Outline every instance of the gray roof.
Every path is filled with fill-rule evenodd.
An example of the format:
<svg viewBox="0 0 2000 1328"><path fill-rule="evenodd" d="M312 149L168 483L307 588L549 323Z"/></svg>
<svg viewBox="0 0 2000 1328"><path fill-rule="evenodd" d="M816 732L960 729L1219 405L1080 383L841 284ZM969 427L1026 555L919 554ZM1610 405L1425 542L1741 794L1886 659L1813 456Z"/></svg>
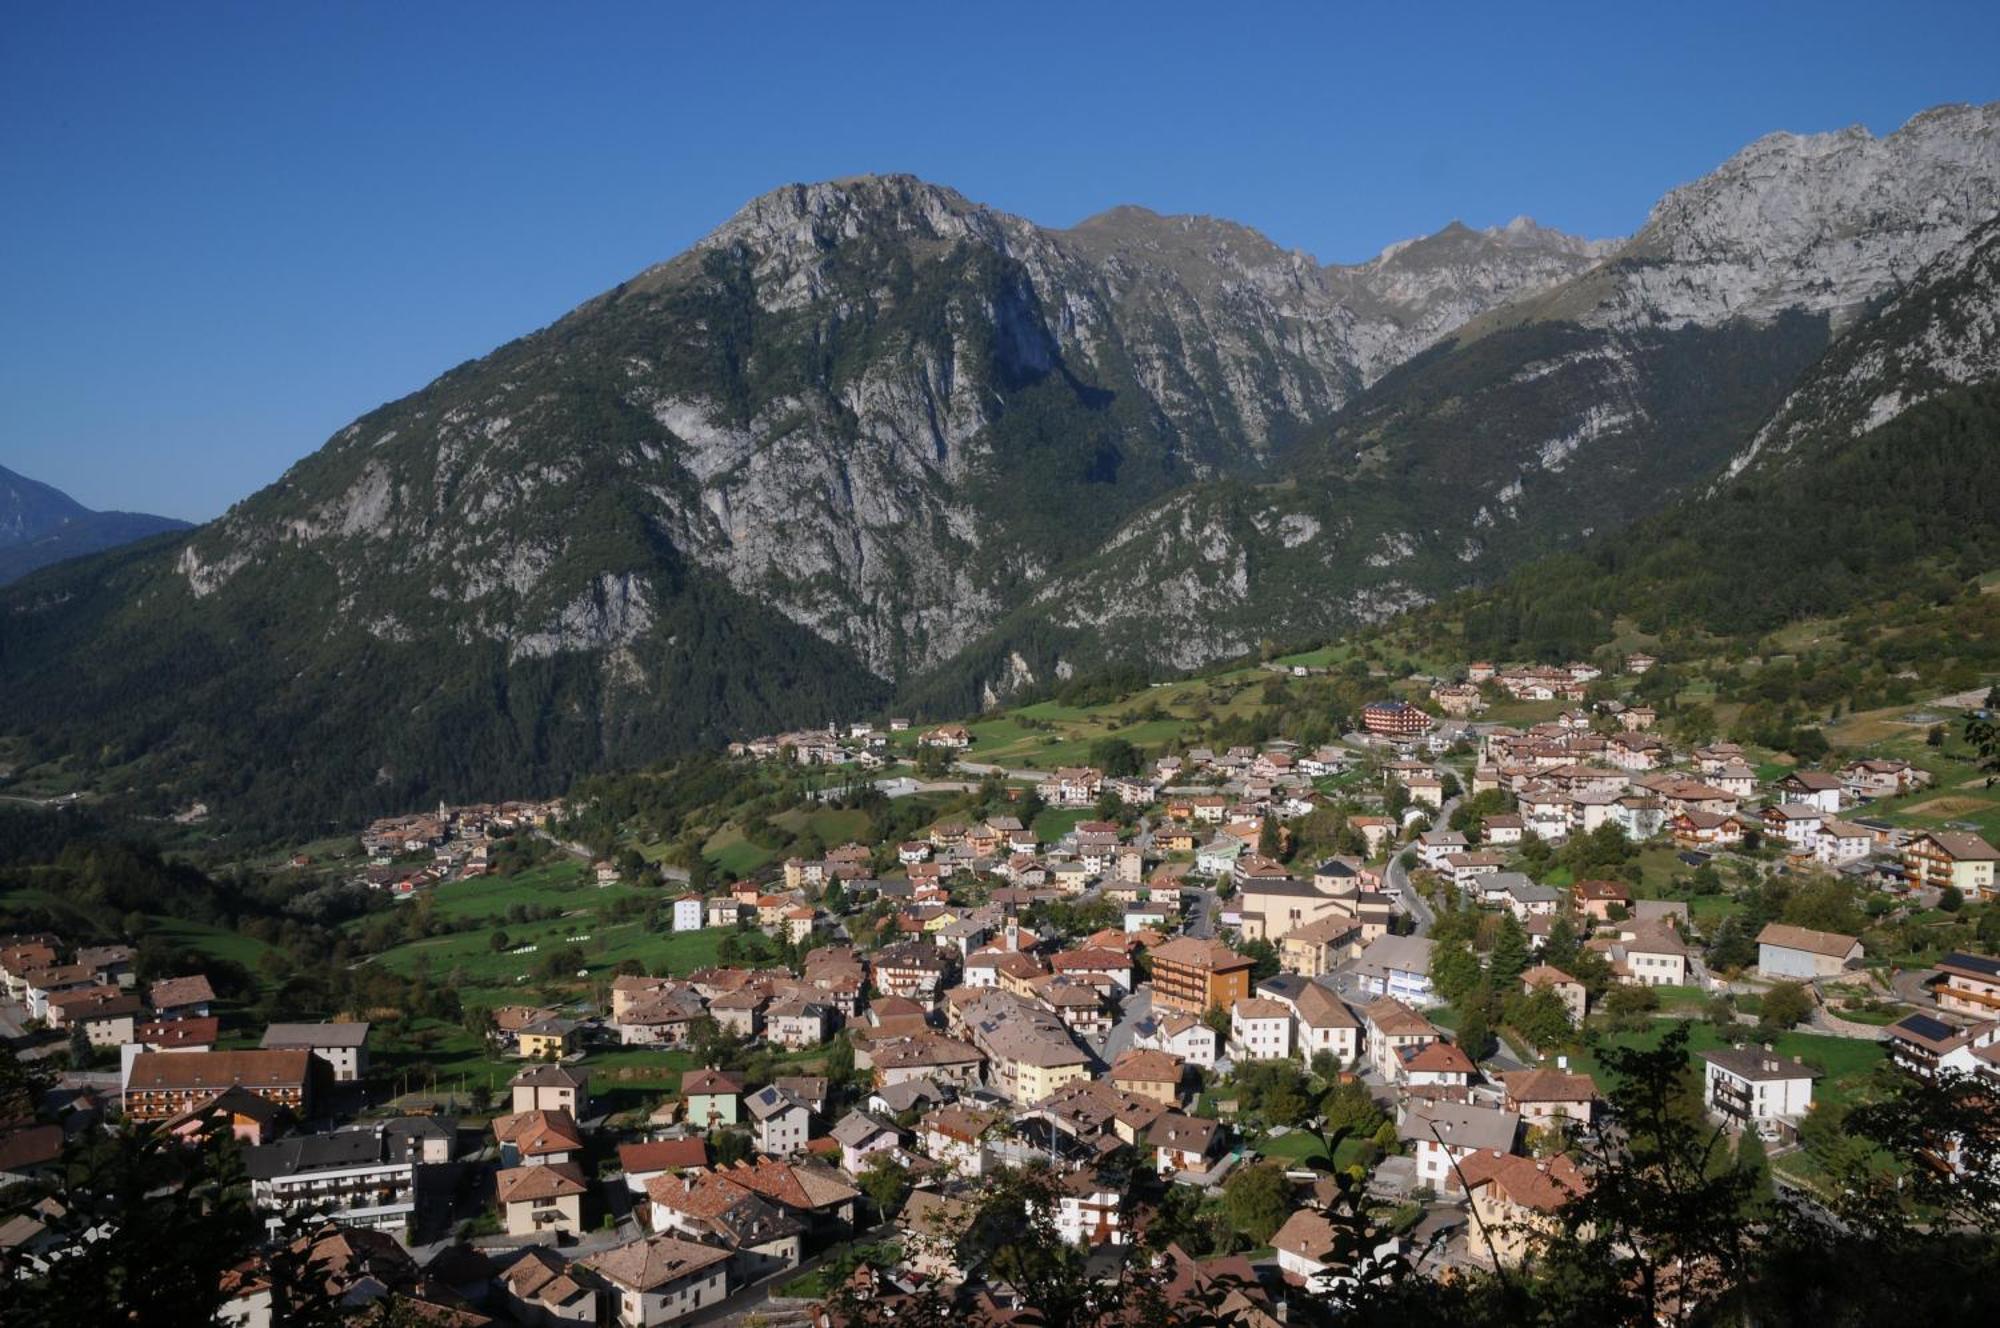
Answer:
<svg viewBox="0 0 2000 1328"><path fill-rule="evenodd" d="M746 1105L752 1115L761 1121L794 1109L810 1112L810 1107L785 1089L772 1085L761 1089L746 1098Z"/></svg>
<svg viewBox="0 0 2000 1328"><path fill-rule="evenodd" d="M1422 1102L1410 1105L1399 1129L1400 1137L1410 1140L1430 1140L1461 1149L1491 1149L1502 1152L1512 1152L1520 1121L1517 1113L1447 1101L1430 1103Z"/></svg>
<svg viewBox="0 0 2000 1328"><path fill-rule="evenodd" d="M896 1128L858 1110L850 1112L829 1131L829 1136L846 1146L857 1146L882 1133L897 1133Z"/></svg>
<svg viewBox="0 0 2000 1328"><path fill-rule="evenodd" d="M1770 1082L1823 1077L1821 1071L1798 1060L1756 1047L1743 1047L1699 1052L1702 1059L1743 1080L1754 1082Z"/></svg>
<svg viewBox="0 0 2000 1328"><path fill-rule="evenodd" d="M365 1042L371 1026L368 1022L323 1023L274 1023L268 1026L261 1047L266 1050L329 1047L361 1047Z"/></svg>
<svg viewBox="0 0 2000 1328"><path fill-rule="evenodd" d="M403 1161L412 1153L419 1136L443 1134L450 1128L442 1123L403 1118L375 1127L296 1137L244 1150L245 1171L253 1180L274 1179L311 1171L327 1170Z"/></svg>

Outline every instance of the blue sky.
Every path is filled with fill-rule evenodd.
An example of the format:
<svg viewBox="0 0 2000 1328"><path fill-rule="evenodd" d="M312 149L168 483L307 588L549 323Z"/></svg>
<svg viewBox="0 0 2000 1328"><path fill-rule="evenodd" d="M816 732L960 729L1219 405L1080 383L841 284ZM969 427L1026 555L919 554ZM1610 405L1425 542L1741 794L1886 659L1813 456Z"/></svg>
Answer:
<svg viewBox="0 0 2000 1328"><path fill-rule="evenodd" d="M104 5L15 6L0 66L0 463L57 485L87 503L205 519L273 478L357 414L534 327L699 237L752 196L783 183L870 171L909 170L1047 224L1066 225L1119 202L1233 217L1327 261L1352 261L1456 218L1482 226L1523 214L1592 237L1630 232L1658 196L1770 130L1891 129L1929 104L2000 99L2000 5L1369 6L1321 5L428 4Z"/></svg>

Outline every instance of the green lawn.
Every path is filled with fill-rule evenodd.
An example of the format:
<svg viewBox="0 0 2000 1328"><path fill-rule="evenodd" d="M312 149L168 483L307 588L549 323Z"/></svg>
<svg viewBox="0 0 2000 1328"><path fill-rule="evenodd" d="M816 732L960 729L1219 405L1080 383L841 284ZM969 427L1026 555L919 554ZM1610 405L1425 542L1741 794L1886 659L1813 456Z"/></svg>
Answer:
<svg viewBox="0 0 2000 1328"><path fill-rule="evenodd" d="M1815 1101L1848 1102L1886 1054L1880 1043L1804 1032L1787 1032L1779 1035L1772 1046L1780 1056L1795 1056L1823 1070L1826 1076L1815 1085ZM1673 1023L1662 1019L1643 1032L1618 1034L1607 1040L1616 1045L1632 1047L1656 1047ZM1704 1022L1690 1022L1689 1055L1730 1045L1715 1028ZM1572 1067L1591 1076L1602 1090L1607 1087L1607 1076L1589 1050L1574 1055Z"/></svg>
<svg viewBox="0 0 2000 1328"><path fill-rule="evenodd" d="M1067 809L1047 808L1036 817L1031 828L1039 840L1045 844L1054 842L1072 830L1078 823L1096 818L1094 809Z"/></svg>
<svg viewBox="0 0 2000 1328"><path fill-rule="evenodd" d="M163 936L175 944L218 959L241 965L255 977L258 973L258 963L271 948L263 942L236 932L199 923L149 914L150 932Z"/></svg>
<svg viewBox="0 0 2000 1328"><path fill-rule="evenodd" d="M1320 1141L1308 1131L1295 1130L1282 1135L1262 1137L1252 1146L1255 1152L1264 1157L1287 1162L1301 1162L1318 1154L1321 1150ZM1336 1169L1342 1169L1360 1162L1369 1144L1368 1140L1350 1137L1341 1141L1335 1150L1333 1161Z"/></svg>
<svg viewBox="0 0 2000 1328"><path fill-rule="evenodd" d="M737 877L747 877L776 859L776 852L761 847L746 840L738 827L731 825L713 835L702 848L703 856L719 870Z"/></svg>
<svg viewBox="0 0 2000 1328"><path fill-rule="evenodd" d="M455 981L472 1004L500 1004L515 999L515 992L534 983L537 966L546 952L572 944L584 953L584 967L594 977L605 974L629 958L651 973L682 974L718 963L718 948L727 928L675 933L647 931L642 918L610 923L593 910L546 922L496 928L506 932L508 948L496 951L491 942L496 927L411 942L385 952L373 961L407 977L414 974L422 961L432 977ZM567 972L558 981L574 980Z"/></svg>

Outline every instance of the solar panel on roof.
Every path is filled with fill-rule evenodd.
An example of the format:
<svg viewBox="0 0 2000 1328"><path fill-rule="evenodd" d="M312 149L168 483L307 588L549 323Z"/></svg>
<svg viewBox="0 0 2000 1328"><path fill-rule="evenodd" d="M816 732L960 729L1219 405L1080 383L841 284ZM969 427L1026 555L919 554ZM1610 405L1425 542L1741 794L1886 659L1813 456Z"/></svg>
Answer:
<svg viewBox="0 0 2000 1328"><path fill-rule="evenodd" d="M2000 976L2000 959L1963 952L1950 952L1942 960L1944 966L1956 967L1994 976Z"/></svg>
<svg viewBox="0 0 2000 1328"><path fill-rule="evenodd" d="M1954 1035L1957 1030L1951 1026L1929 1016L1920 1013L1906 1016L1898 1025L1918 1036L1931 1040L1944 1040Z"/></svg>

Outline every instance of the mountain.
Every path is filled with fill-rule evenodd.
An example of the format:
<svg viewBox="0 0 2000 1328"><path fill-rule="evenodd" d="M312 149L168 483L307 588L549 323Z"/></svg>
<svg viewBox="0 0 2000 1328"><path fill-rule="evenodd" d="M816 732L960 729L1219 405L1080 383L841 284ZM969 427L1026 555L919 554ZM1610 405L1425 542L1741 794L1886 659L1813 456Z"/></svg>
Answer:
<svg viewBox="0 0 2000 1328"><path fill-rule="evenodd" d="M1587 653L1615 637L1621 623L1657 638L1746 639L1802 619L1835 615L1894 599L1944 606L1978 595L1977 579L2000 565L2000 524L1993 520L1992 499L2000 485L2000 221L1995 219L1944 252L1893 297L1880 302L1805 375L1721 477L1655 515L1564 555L1521 567L1493 588L1446 600L1426 622L1433 631L1459 630L1471 655L1557 658ZM1946 648L1965 656L1977 643L1949 640Z"/></svg>
<svg viewBox="0 0 2000 1328"><path fill-rule="evenodd" d="M1323 637L1404 610L1651 514L1725 470L1816 362L1929 262L1945 261L2000 209L2000 105L1936 108L1879 140L1860 128L1816 136L1770 135L1660 202L1641 231L1577 276L1474 317L1346 402L1324 428L1295 443L1261 484L1190 488L1130 517L1097 554L1068 566L962 659L925 680L920 696L965 705L1109 659L1147 659L1185 667L1255 648L1260 641Z"/></svg>
<svg viewBox="0 0 2000 1328"><path fill-rule="evenodd" d="M1358 265L1325 266L1232 222L1121 207L1064 230L1041 227L904 175L789 186L758 198L691 249L350 425L270 487L188 536L29 577L0 598L0 726L42 759L83 752L125 787L187 793L266 824L334 820L436 797L561 788L579 772L745 732L897 705L960 711L1085 669L1191 667L1275 636L1322 635L1417 605L1657 511L1740 455L1808 368L1923 265L1949 255L2000 203L1999 108L1944 108L1879 141L1861 133L1765 139L1663 202L1631 241L1587 242L1522 221L1484 231L1455 224Z"/></svg>
<svg viewBox="0 0 2000 1328"><path fill-rule="evenodd" d="M47 565L141 540L160 533L189 529L188 523L170 518L114 511L94 512L53 487L0 467L0 586Z"/></svg>

